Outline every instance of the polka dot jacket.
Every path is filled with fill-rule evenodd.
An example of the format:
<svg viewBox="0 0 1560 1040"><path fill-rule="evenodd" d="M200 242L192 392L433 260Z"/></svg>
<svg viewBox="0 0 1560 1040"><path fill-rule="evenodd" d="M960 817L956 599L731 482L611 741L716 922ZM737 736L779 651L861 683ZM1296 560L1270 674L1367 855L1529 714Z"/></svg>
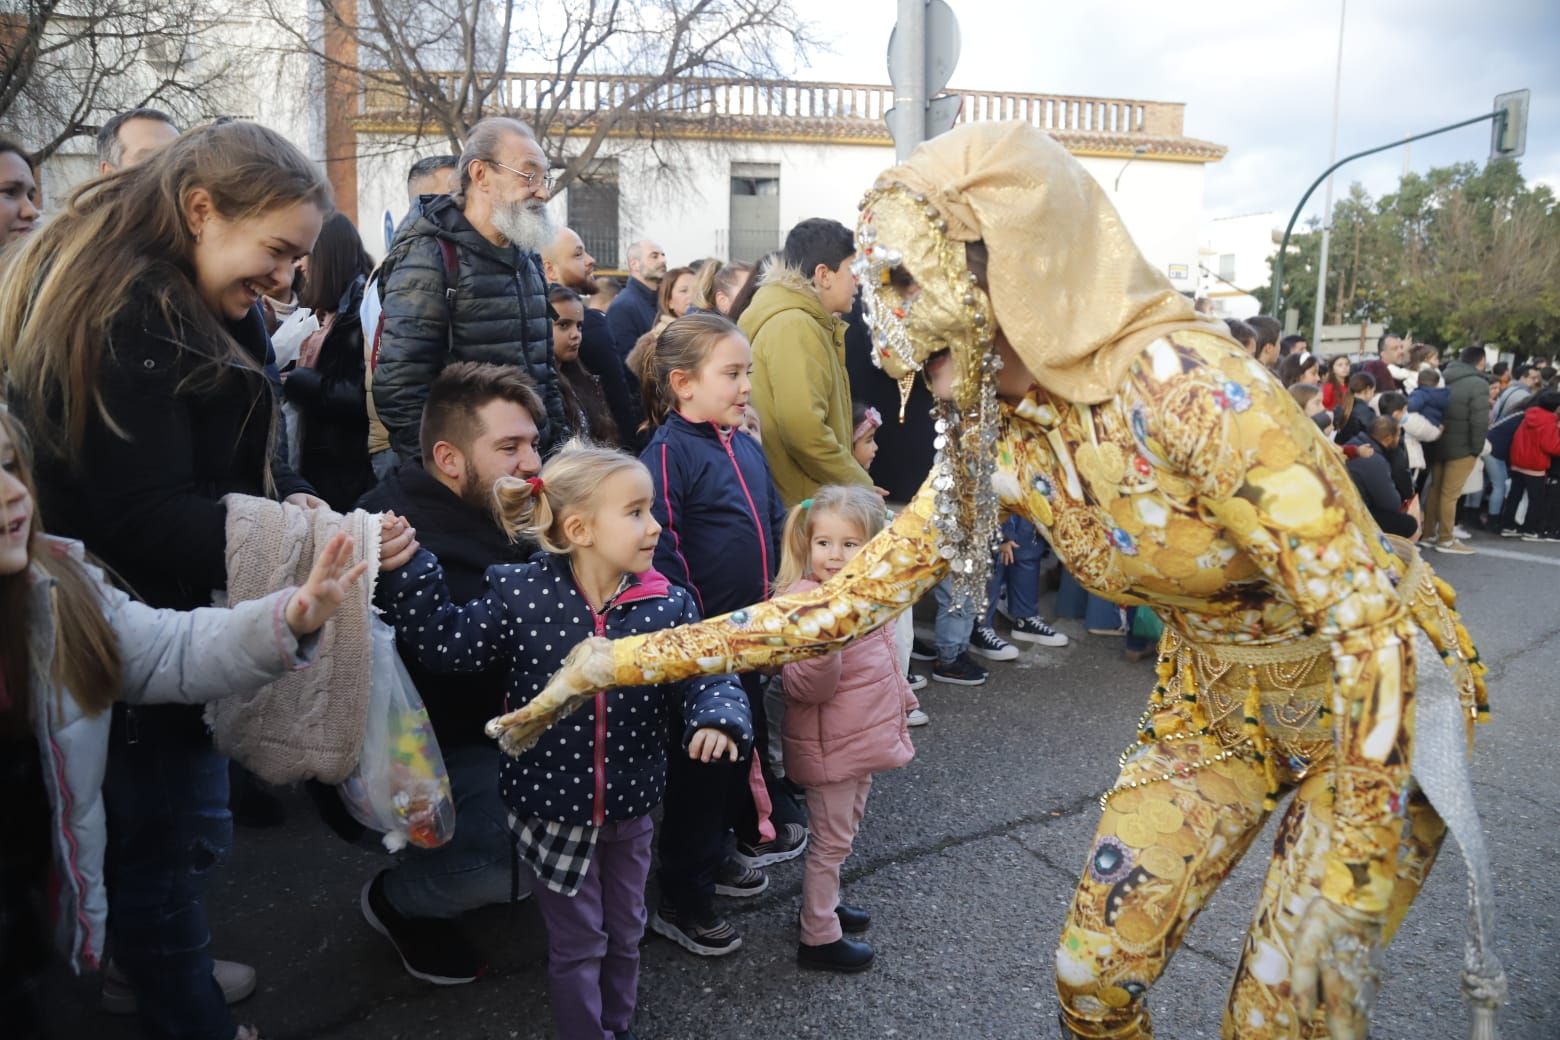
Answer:
<svg viewBox="0 0 1560 1040"><path fill-rule="evenodd" d="M596 615L580 591L566 557L539 554L527 563L489 567L485 595L462 606L451 602L437 558L422 549L406 566L380 577L376 599L398 631L400 643L430 671L476 672L503 661L509 665L504 711L515 710L541 691L572 648L593 633L615 638L653 632L700 620L689 594L654 570L631 576L601 616ZM664 685L620 688L597 694L593 701L547 730L536 744L517 758L504 760L500 776L501 797L516 815L573 824L599 824L645 816L663 797L670 722L681 716L683 753L697 728L713 727L737 740L745 757L752 746L751 710L742 687L732 675L712 675Z"/></svg>

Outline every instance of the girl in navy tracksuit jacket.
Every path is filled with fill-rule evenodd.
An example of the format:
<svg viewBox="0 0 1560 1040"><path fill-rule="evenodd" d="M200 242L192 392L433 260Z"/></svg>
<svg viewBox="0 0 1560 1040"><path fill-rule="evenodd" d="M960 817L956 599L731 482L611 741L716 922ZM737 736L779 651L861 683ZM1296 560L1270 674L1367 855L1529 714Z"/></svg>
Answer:
<svg viewBox="0 0 1560 1040"><path fill-rule="evenodd" d="M655 515L662 528L656 555L657 569L689 591L705 616L717 616L766 599L777 569L785 514L761 446L741 428L750 391L751 347L735 326L718 315L704 313L680 318L662 331L643 370L646 415L655 431L641 457L655 481ZM802 812L790 792L767 772L761 751L767 746L761 676L742 676L752 707L758 753L745 769L680 761L670 769L660 843L662 901L651 927L695 953L709 956L732 952L741 942L734 929L713 913L714 895L755 896L768 884L759 867L799 854L807 837ZM727 851L728 832L735 828L736 852Z"/></svg>
<svg viewBox="0 0 1560 1040"><path fill-rule="evenodd" d="M668 720L675 715L675 758L738 760L752 742L746 694L729 674L659 686L612 689L543 732L534 746L502 764L500 786L522 856L542 882L533 889L548 932L550 990L558 1033L565 1038L621 1036L632 1028L652 830L649 814L662 797L667 768ZM424 550L396 570L397 559L384 561L377 598L398 629L401 643L432 671L481 671L503 660L509 667L505 711L516 710L537 695L578 642L593 635L615 638L683 625L701 618L691 597L651 567L660 527L650 512L655 490L642 464L618 451L572 442L550 460L538 479L502 478L494 490L502 520L511 537L525 532L546 550L527 563L490 567L485 595L463 606L451 603L437 560Z"/></svg>

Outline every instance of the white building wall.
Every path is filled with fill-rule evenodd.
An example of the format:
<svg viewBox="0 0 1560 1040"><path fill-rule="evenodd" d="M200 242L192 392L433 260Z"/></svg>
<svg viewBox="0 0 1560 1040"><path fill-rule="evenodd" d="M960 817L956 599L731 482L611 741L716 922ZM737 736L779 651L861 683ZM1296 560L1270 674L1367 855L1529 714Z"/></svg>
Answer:
<svg viewBox="0 0 1560 1040"><path fill-rule="evenodd" d="M677 154L630 141L609 141L598 155L619 161L621 247L646 236L662 245L674 266L711 255L727 259L730 215L730 173L733 163L770 163L779 166L779 240L787 229L806 217L830 217L853 227L860 197L882 171L895 163L892 147L750 141L735 139L721 142L689 142ZM1191 293L1197 286L1204 169L1201 163L1136 159L1123 171L1124 159L1081 157L1081 164L1102 186L1147 259L1181 291ZM405 170L417 158L447 151L447 141L425 141L420 147L383 138L363 139L365 156L359 163L359 217L365 242L377 256L384 250L381 222L387 208L397 224L407 207L404 188ZM567 219L567 190L555 206L559 219ZM660 168L669 159L676 163L676 173Z"/></svg>
<svg viewBox="0 0 1560 1040"><path fill-rule="evenodd" d="M1274 230L1282 227L1276 211L1212 219L1201 230L1201 262L1206 271L1202 273L1199 294L1212 300L1216 315L1243 319L1258 314L1259 304L1256 298L1243 291L1265 287L1271 279L1270 260L1278 251L1273 239ZM1227 279L1233 286L1219 277L1223 257L1233 257L1233 276Z"/></svg>

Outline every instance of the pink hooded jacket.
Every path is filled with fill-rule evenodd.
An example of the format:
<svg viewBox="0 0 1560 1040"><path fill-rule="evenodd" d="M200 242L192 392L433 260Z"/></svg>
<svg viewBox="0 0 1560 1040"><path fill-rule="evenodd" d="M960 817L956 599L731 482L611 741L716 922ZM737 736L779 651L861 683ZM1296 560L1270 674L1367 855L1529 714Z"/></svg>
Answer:
<svg viewBox="0 0 1560 1040"><path fill-rule="evenodd" d="M892 625L885 625L840 651L824 656L783 666L783 681L787 703L782 730L786 776L803 786L814 786L856 779L903 766L915 756L905 716L916 703L898 661ZM819 583L806 579L787 591L794 592L815 588Z"/></svg>

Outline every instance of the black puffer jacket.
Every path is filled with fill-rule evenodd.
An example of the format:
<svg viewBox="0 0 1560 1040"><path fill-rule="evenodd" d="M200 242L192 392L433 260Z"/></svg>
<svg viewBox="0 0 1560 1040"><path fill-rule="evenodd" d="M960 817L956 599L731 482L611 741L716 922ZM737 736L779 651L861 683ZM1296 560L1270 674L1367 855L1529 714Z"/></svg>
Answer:
<svg viewBox="0 0 1560 1040"><path fill-rule="evenodd" d="M548 421L540 432L543 449L551 446L564 426L564 407L552 361L552 332L545 283L537 256L488 242L469 222L452 198L445 196L431 200L415 223L402 231L382 266L378 283L383 303L383 327L372 388L378 416L389 432L393 448L407 461L420 457L418 439L422 410L432 381L448 362L467 361L522 365L535 382L547 409ZM454 285L447 276L441 239L454 244L458 270Z"/></svg>
<svg viewBox="0 0 1560 1040"><path fill-rule="evenodd" d="M289 431L299 444L299 471L336 512L348 512L355 501L375 484L368 457L368 417L364 386L363 335L359 313L366 278L360 275L344 293L313 367L296 367L284 383L284 398L298 408L303 420L302 429Z"/></svg>

